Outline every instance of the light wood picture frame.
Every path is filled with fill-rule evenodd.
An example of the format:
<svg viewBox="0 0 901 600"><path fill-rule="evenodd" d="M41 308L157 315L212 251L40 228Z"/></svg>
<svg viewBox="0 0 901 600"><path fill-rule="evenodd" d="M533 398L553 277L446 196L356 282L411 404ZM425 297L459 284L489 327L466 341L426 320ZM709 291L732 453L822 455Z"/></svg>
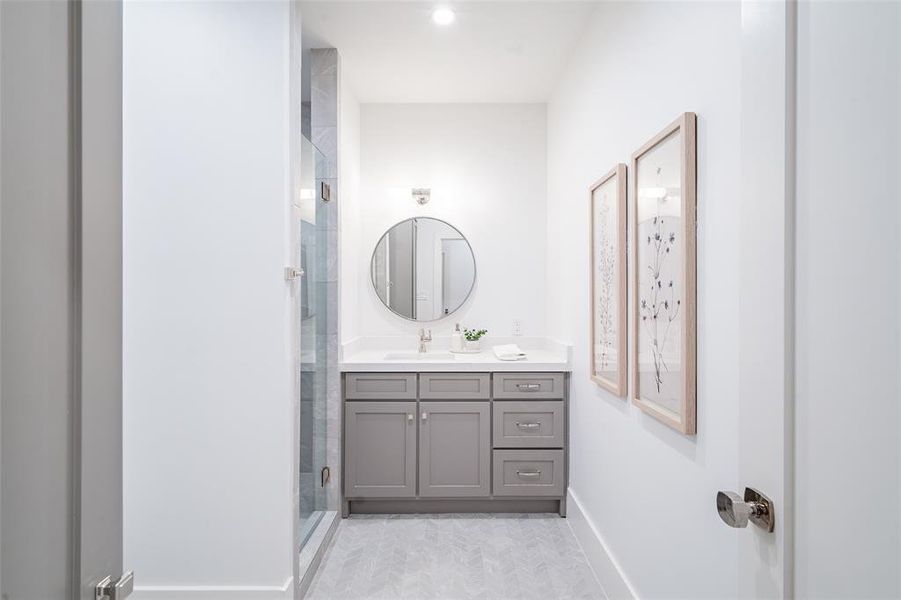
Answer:
<svg viewBox="0 0 901 600"><path fill-rule="evenodd" d="M696 435L696 212L697 208L696 117L695 113L684 113L632 155L632 275L633 342L632 347L632 399L642 410L684 434Z"/></svg>
<svg viewBox="0 0 901 600"><path fill-rule="evenodd" d="M589 188L590 226L589 244L590 262L590 360L589 371L591 380L618 397L625 397L627 393L628 334L627 303L628 278L627 273L627 165L619 163Z"/></svg>

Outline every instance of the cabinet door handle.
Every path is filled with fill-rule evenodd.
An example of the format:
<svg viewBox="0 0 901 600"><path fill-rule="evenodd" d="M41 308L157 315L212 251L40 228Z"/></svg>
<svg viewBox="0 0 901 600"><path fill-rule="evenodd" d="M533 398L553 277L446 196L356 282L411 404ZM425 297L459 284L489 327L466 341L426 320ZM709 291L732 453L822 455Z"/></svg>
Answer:
<svg viewBox="0 0 901 600"><path fill-rule="evenodd" d="M414 421L414 416L412 413L408 413L407 416L407 420L410 424L411 423Z"/></svg>
<svg viewBox="0 0 901 600"><path fill-rule="evenodd" d="M540 469L533 471L516 471L517 475L521 478L528 477L539 477L541 473Z"/></svg>
<svg viewBox="0 0 901 600"><path fill-rule="evenodd" d="M522 429L535 429L540 427L540 423L530 422L515 422L516 426Z"/></svg>
<svg viewBox="0 0 901 600"><path fill-rule="evenodd" d="M427 412L423 412L422 411L421 416L422 421L427 421L428 417L428 413Z"/></svg>
<svg viewBox="0 0 901 600"><path fill-rule="evenodd" d="M536 391L540 390L540 384L534 383L521 383L517 385L517 389L525 391Z"/></svg>

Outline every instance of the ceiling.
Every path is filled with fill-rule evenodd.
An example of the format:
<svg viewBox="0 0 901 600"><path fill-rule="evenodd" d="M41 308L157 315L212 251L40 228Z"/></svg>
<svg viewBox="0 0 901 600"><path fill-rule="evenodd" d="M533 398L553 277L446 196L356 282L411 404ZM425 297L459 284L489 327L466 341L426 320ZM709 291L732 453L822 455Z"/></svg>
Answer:
<svg viewBox="0 0 901 600"><path fill-rule="evenodd" d="M440 102L546 102L561 70L596 4L590 1L484 1L448 2L417 0L402 2L322 0L301 2L304 48L335 47L339 49L346 78L361 103ZM432 24L431 12L438 5L452 7L457 17L453 24L442 27Z"/></svg>

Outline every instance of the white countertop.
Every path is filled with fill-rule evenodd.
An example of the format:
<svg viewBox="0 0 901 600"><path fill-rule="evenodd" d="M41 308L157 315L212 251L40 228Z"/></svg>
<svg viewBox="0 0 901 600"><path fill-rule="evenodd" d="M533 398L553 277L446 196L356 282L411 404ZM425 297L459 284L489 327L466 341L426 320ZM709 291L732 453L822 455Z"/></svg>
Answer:
<svg viewBox="0 0 901 600"><path fill-rule="evenodd" d="M572 346L544 338L521 337L487 338L482 339L482 351L477 354L454 354L449 358L450 337L436 338L428 346L428 353L418 355L418 336L394 336L374 338L359 338L342 345L339 365L341 372L429 372L484 371L519 372L538 371L571 371ZM527 355L527 359L518 361L502 361L493 354L492 345L516 343ZM388 353L401 353L409 355L401 359L386 359Z"/></svg>

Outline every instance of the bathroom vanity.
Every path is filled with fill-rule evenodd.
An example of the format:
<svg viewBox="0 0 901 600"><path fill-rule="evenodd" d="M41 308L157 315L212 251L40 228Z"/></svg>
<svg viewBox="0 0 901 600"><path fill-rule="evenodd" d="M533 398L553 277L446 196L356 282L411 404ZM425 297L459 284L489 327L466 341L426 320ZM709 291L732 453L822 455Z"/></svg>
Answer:
<svg viewBox="0 0 901 600"><path fill-rule="evenodd" d="M464 364L471 369L452 371L454 361L424 361L423 371L346 371L343 376L344 422L344 517L352 513L436 512L556 512L566 516L568 413L568 371L523 371L524 363L516 363L517 371L505 371L495 362L483 357L483 366L495 366L498 370L471 371L473 363Z"/></svg>
<svg viewBox="0 0 901 600"><path fill-rule="evenodd" d="M373 296L395 316L418 324L418 345L414 337L357 338L341 347L343 438L342 475L343 513L464 512L556 512L565 517L568 461L568 396L571 347L544 338L492 338L482 352L468 353L452 347L449 337L434 339L421 323L445 322L472 297L476 276L476 258L466 237L450 223L429 217L414 217L395 224L382 235L373 252L370 269ZM490 344L518 344L525 352L525 360L507 361L494 356Z"/></svg>

